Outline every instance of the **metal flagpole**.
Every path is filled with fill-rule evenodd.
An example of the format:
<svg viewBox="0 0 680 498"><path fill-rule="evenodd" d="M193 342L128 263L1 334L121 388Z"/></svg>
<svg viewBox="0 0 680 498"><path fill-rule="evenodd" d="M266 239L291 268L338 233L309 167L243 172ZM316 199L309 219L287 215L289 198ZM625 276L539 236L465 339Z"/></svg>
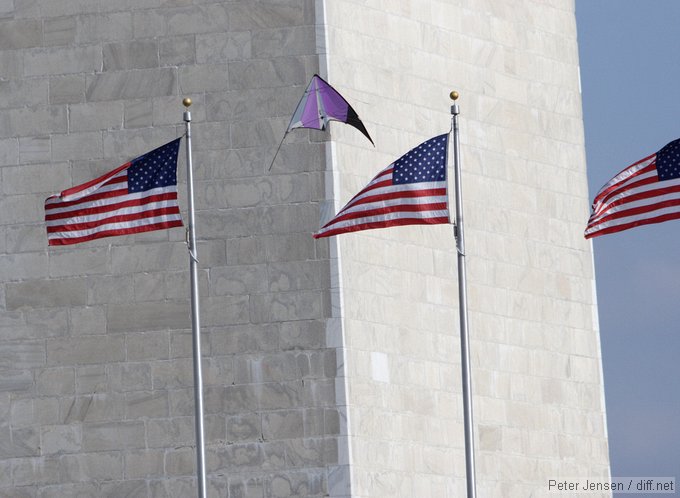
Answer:
<svg viewBox="0 0 680 498"><path fill-rule="evenodd" d="M188 107L192 104L191 98L184 98L183 103L186 109L183 116L186 126L187 187L188 197L188 213L189 221L187 231L187 241L190 259L191 297L193 353L194 387L197 473L198 498L206 498L205 447L204 439L203 408L203 393L201 341L200 334L199 301L198 274L198 265L195 228L193 180L191 148L191 115Z"/></svg>
<svg viewBox="0 0 680 498"><path fill-rule="evenodd" d="M467 498L476 498L476 483L474 456L474 443L470 357L467 306L465 251L462 199L462 192L458 119L459 107L455 102L459 96L458 92L451 91L450 96L454 103L451 107L454 160L454 169L456 218L454 227L454 231L457 247L458 278L460 328L461 360L463 397L466 466Z"/></svg>

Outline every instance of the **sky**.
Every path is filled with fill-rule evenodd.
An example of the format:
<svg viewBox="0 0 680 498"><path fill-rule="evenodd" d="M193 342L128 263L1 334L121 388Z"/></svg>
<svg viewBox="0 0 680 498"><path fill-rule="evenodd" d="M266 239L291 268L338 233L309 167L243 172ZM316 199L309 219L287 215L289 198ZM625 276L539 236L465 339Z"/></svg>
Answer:
<svg viewBox="0 0 680 498"><path fill-rule="evenodd" d="M613 477L651 476L674 477L680 482L680 221L671 221L598 237L593 240L611 467ZM680 0L576 0L576 7L589 191L591 200L602 185L627 166L655 152L680 135Z"/></svg>

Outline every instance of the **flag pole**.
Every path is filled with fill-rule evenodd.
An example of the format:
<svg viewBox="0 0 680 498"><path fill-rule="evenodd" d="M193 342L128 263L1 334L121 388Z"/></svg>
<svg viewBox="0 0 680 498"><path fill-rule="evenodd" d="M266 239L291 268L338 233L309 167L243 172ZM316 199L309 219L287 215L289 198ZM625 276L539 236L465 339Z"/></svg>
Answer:
<svg viewBox="0 0 680 498"><path fill-rule="evenodd" d="M187 241L190 259L191 298L194 384L196 449L198 498L206 498L205 445L204 441L203 402L202 356L201 351L199 307L198 266L195 227L193 177L191 147L191 115L188 107L192 104L191 98L183 98L183 104L186 108L183 115L183 119L186 124L187 188L188 198L188 216Z"/></svg>
<svg viewBox="0 0 680 498"><path fill-rule="evenodd" d="M476 498L476 483L474 453L474 440L471 383L470 352L469 341L467 304L465 253L462 194L459 134L458 118L460 110L456 101L459 96L458 92L452 91L449 96L454 102L451 107L454 160L455 203L456 213L454 228L457 250L460 329L461 359L464 419L466 470L467 492L467 498Z"/></svg>

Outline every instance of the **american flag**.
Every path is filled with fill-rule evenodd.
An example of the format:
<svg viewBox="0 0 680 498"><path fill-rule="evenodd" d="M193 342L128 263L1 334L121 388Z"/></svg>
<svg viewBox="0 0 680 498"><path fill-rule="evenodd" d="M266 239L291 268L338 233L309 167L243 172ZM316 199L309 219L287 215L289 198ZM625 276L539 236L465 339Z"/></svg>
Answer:
<svg viewBox="0 0 680 498"><path fill-rule="evenodd" d="M671 142L655 153L633 164L622 171L600 189L593 202L591 215L585 233L586 239L610 233L614 233L638 226L680 218L680 138Z"/></svg>
<svg viewBox="0 0 680 498"><path fill-rule="evenodd" d="M45 202L45 217L49 245L69 245L104 237L130 234L182 226L177 197L177 159L180 139L178 138L119 167L96 179L49 197Z"/></svg>
<svg viewBox="0 0 680 498"><path fill-rule="evenodd" d="M334 218L322 227L313 237L318 238L362 230L412 224L436 224L449 223L449 214L447 202L446 168L447 162L447 145L448 133L430 139L414 148L382 171L360 192L343 207Z"/></svg>

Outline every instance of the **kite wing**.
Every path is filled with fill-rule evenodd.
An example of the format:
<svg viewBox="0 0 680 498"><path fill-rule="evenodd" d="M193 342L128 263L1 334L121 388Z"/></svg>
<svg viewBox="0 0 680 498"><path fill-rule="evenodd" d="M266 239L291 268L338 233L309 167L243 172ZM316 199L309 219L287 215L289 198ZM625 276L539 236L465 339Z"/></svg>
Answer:
<svg viewBox="0 0 680 498"><path fill-rule="evenodd" d="M358 129L374 144L364 125L353 108L330 84L315 74L312 78L294 113L286 133L296 128L309 128L321 130L325 130L329 121L333 120L346 123Z"/></svg>

